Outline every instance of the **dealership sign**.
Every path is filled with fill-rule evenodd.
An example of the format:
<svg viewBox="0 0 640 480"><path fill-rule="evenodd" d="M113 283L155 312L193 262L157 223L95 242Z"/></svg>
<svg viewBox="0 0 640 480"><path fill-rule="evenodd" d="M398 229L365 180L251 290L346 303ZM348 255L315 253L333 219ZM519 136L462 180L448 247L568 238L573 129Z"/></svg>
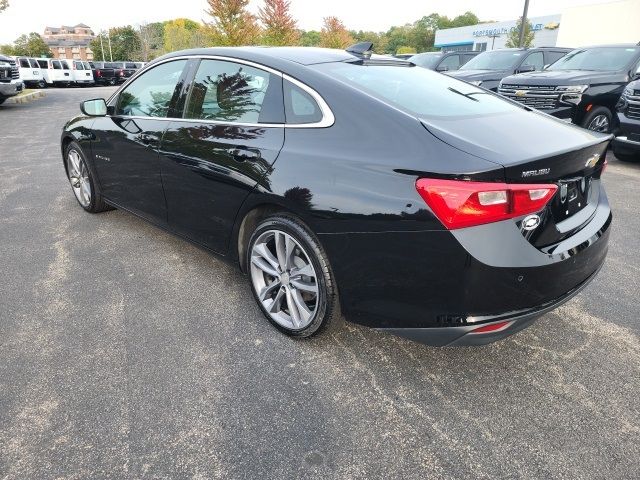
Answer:
<svg viewBox="0 0 640 480"><path fill-rule="evenodd" d="M511 27L501 27L491 28L472 31L475 37L481 37L485 36L490 37L505 35L509 33L518 29L518 25L515 25ZM531 26L534 32L539 31L546 27L541 23L539 23Z"/></svg>

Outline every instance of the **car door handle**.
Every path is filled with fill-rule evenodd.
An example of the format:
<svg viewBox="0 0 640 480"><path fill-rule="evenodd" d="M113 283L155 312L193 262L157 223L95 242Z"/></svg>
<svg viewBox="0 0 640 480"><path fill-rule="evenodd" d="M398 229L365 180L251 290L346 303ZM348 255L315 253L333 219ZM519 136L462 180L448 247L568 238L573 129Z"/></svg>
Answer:
<svg viewBox="0 0 640 480"><path fill-rule="evenodd" d="M239 162L250 161L255 161L261 158L261 154L260 151L240 148L230 149L229 152L235 160Z"/></svg>
<svg viewBox="0 0 640 480"><path fill-rule="evenodd" d="M149 145L156 140L158 138L154 135L142 133L136 136L136 140L145 145Z"/></svg>

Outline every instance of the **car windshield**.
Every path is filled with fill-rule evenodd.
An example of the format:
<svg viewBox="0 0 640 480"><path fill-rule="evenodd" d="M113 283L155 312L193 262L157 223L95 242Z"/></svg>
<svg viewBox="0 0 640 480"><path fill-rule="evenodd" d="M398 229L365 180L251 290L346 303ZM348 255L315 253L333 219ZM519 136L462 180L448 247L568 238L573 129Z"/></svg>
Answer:
<svg viewBox="0 0 640 480"><path fill-rule="evenodd" d="M495 51L483 52L472 59L460 68L460 70L509 70L514 68L522 56L523 52L519 51L505 50L500 51Z"/></svg>
<svg viewBox="0 0 640 480"><path fill-rule="evenodd" d="M412 56L408 60L413 63L419 66L429 68L433 68L441 57L443 55L439 53L427 53L425 54L420 54Z"/></svg>
<svg viewBox="0 0 640 480"><path fill-rule="evenodd" d="M640 52L640 47L596 47L598 48L581 49L572 51L549 67L548 70L580 70L603 71L615 71L624 69Z"/></svg>
<svg viewBox="0 0 640 480"><path fill-rule="evenodd" d="M421 118L438 117L452 118L466 116L479 116L516 111L521 108L484 90L464 82L439 74L427 69L413 66L367 65L348 63L327 63L314 66L334 78L402 110Z"/></svg>

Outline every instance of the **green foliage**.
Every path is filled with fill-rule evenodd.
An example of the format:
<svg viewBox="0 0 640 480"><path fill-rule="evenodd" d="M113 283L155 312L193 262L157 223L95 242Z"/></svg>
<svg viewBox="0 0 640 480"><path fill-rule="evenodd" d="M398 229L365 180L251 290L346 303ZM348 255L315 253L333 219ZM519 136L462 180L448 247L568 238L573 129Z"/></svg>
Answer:
<svg viewBox="0 0 640 480"><path fill-rule="evenodd" d="M141 49L141 41L138 32L131 26L111 28L107 34L101 34L90 42L90 47L94 55L94 60L99 61L111 61L138 60ZM109 49L109 41L110 39L111 49Z"/></svg>
<svg viewBox="0 0 640 480"><path fill-rule="evenodd" d="M321 37L320 32L315 30L311 30L307 31L300 31L300 45L307 47L316 47L320 45Z"/></svg>
<svg viewBox="0 0 640 480"><path fill-rule="evenodd" d="M14 55L19 55L35 57L52 57L52 53L49 47L38 33L34 32L22 35L15 40L13 47Z"/></svg>
<svg viewBox="0 0 640 480"><path fill-rule="evenodd" d="M230 46L251 45L256 43L259 39L261 33L255 17L247 9L250 0L207 0L209 7L205 12L212 17L212 22L208 24L211 30L211 35L214 43L218 45Z"/></svg>
<svg viewBox="0 0 640 480"><path fill-rule="evenodd" d="M388 40L386 35L384 32L362 31L349 31L355 42L361 42L368 41L374 43L374 52L380 54L386 53L387 46Z"/></svg>
<svg viewBox="0 0 640 480"><path fill-rule="evenodd" d="M320 46L328 48L343 49L354 43L354 39L341 21L336 16L324 17L323 26L320 35Z"/></svg>
<svg viewBox="0 0 640 480"><path fill-rule="evenodd" d="M185 49L203 47L211 45L210 30L197 23L188 19L178 19L164 22L164 52L170 52Z"/></svg>
<svg viewBox="0 0 640 480"><path fill-rule="evenodd" d="M507 36L507 40L504 47L511 48L515 48L519 47L520 30L522 23L522 16L518 21L516 27L509 32ZM535 35L532 24L528 22L525 26L525 33L524 38L523 47L532 47Z"/></svg>
<svg viewBox="0 0 640 480"><path fill-rule="evenodd" d="M262 35L262 43L268 45L279 46L294 45L298 45L300 40L300 34L296 26L296 22L290 14L290 0L265 0L264 7L259 9L259 18L264 28Z"/></svg>
<svg viewBox="0 0 640 480"><path fill-rule="evenodd" d="M413 54L417 53L415 48L407 46L402 46L398 48L396 52L398 54Z"/></svg>
<svg viewBox="0 0 640 480"><path fill-rule="evenodd" d="M15 54L15 49L13 45L9 44L2 44L4 45L0 45L0 54L8 55L10 56L14 56Z"/></svg>
<svg viewBox="0 0 640 480"><path fill-rule="evenodd" d="M138 32L140 40L140 53L138 59L142 61L147 62L165 53L164 49L165 37L165 23L159 22L152 23L139 25Z"/></svg>

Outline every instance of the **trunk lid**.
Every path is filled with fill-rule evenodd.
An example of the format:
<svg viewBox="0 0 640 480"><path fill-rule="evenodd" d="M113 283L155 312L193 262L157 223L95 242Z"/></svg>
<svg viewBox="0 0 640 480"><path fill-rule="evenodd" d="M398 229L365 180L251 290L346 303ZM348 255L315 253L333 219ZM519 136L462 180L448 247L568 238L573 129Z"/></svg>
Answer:
<svg viewBox="0 0 640 480"><path fill-rule="evenodd" d="M462 151L501 165L504 170L504 180L508 183L535 184L557 184L558 192L540 215L540 226L530 231L523 230L523 234L531 243L540 248L554 244L576 232L590 220L598 203L600 188L600 177L611 135L597 134L535 111L524 109L520 111L485 116L481 119L460 117L452 119L432 118L422 120L423 125L437 138Z"/></svg>

